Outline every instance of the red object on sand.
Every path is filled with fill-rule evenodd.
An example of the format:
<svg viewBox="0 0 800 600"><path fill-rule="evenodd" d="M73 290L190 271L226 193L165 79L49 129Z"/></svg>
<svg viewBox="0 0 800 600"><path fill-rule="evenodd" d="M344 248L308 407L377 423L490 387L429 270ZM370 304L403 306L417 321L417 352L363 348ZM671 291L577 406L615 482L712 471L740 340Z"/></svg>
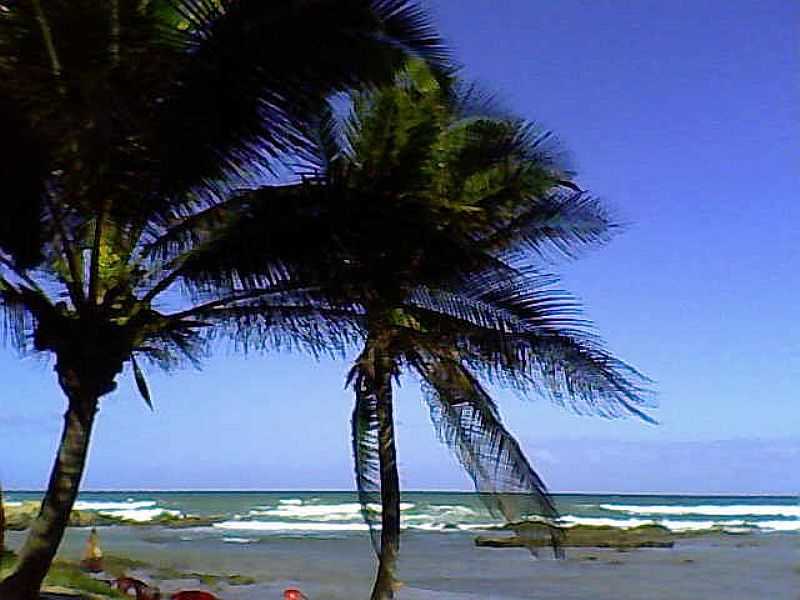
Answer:
<svg viewBox="0 0 800 600"><path fill-rule="evenodd" d="M129 577L121 577L113 581L114 587L127 596L130 590L134 590L136 600L160 600L161 596L160 591L156 588L152 587L140 580Z"/></svg>
<svg viewBox="0 0 800 600"><path fill-rule="evenodd" d="M308 600L308 598L299 590L295 588L287 588L283 594L284 600Z"/></svg>
<svg viewBox="0 0 800 600"><path fill-rule="evenodd" d="M203 591L180 591L171 595L172 600L219 600L217 597L210 593Z"/></svg>

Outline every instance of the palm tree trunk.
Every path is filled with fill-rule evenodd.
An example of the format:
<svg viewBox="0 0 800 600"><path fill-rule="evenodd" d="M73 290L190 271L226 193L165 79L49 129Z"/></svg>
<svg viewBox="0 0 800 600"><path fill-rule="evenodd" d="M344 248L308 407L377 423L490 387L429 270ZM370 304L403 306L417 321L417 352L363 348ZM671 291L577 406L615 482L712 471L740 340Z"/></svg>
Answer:
<svg viewBox="0 0 800 600"><path fill-rule="evenodd" d="M0 558L5 551L5 516L2 490L2 486L0 486Z"/></svg>
<svg viewBox="0 0 800 600"><path fill-rule="evenodd" d="M381 546L378 574L370 600L388 600L394 598L396 579L396 566L399 549L400 525L400 491L396 455L393 417L392 374L390 362L380 357L376 360L375 375L377 406L382 515Z"/></svg>
<svg viewBox="0 0 800 600"><path fill-rule="evenodd" d="M77 495L84 470L92 429L98 402L97 396L78 399L73 397L65 414L65 423L58 454L51 473L49 484L38 515L32 524L25 543L21 551L19 561L13 573L0 583L0 599L5 600L36 600L39 596L39 590L54 558L64 534Z"/></svg>

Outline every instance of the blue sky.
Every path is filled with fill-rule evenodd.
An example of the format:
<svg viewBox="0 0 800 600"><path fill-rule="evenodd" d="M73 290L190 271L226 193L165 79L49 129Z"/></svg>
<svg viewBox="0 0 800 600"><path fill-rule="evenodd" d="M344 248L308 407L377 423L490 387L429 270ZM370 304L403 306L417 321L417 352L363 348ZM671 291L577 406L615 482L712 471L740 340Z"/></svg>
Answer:
<svg viewBox="0 0 800 600"><path fill-rule="evenodd" d="M505 419L553 490L800 493L800 406L793 385L800 375L800 281L796 264L800 248L799 89L800 58L795 41L800 5L792 2L531 1L439 0L430 5L468 75L497 92L512 110L554 131L568 149L582 185L607 201L629 226L616 240L573 263L558 265L565 287L580 297L614 351L653 378L659 393L658 425L575 416L539 400L524 402L509 393L497 392ZM134 393L129 375L120 380L120 391L103 401L85 488L349 489L353 486L348 424L352 398L343 387L347 364L288 355L238 357L223 350L200 371L150 375L157 411L152 415ZM63 404L50 365L0 350L0 370L4 379L0 433L0 479L9 488L40 488L45 484L59 432ZM409 489L467 489L470 483L436 440L414 381L406 380L398 402L398 439L402 483Z"/></svg>

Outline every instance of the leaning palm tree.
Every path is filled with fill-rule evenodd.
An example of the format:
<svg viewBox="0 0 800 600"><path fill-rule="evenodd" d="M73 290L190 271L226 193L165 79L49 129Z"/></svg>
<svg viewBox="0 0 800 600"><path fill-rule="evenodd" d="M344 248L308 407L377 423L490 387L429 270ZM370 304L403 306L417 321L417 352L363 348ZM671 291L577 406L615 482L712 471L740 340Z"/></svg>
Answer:
<svg viewBox="0 0 800 600"><path fill-rule="evenodd" d="M452 78L433 76L421 63L412 63L399 75L395 85L357 96L351 116L343 120L330 112L318 129L324 169L308 173L302 184L281 190L282 198L273 190L244 194L255 209L197 259L205 266L192 274L220 285L228 284L209 268L216 256L219 273L231 272L226 257L240 257L250 250L250 264L237 260L237 278L256 288L264 276L261 256L288 253L280 246L296 244L298 238L316 240L307 249L305 280L318 281L330 308L349 306L364 343L348 379L357 394L352 423L358 492L380 562L372 599L393 598L400 529L400 494L394 443L393 381L403 373L414 373L422 383L439 436L454 449L489 507L513 523L538 515L557 544L556 510L542 482L505 426L480 376L524 391L541 390L559 400L597 413L642 415L643 377L603 349L569 296L553 288L554 278L533 271L535 257L554 252L572 256L581 246L605 240L613 226L600 205L569 182L547 137L519 120L491 115L486 102ZM279 222L285 203L296 207L283 238L262 235L264 224Z"/></svg>
<svg viewBox="0 0 800 600"><path fill-rule="evenodd" d="M541 250L548 245L569 255L580 245L605 239L612 225L599 205L569 184L548 147L547 138L520 121L482 116L458 90L441 86L420 67L408 70L394 88L360 97L347 128L346 143L335 150L327 176L330 186L342 188L348 206L357 206L359 218L342 224L337 241L348 257L336 278L361 288L366 342L349 376L357 395L353 416L353 443L358 487L365 517L372 522L372 507L381 496L379 567L371 600L393 598L400 527L400 493L394 440L392 380L410 371L421 381L439 436L453 448L489 507L513 524L536 514L543 518L557 547L558 534L554 527L558 514L542 482L499 417L497 407L476 375L483 374L522 390L541 389L559 398L584 399L600 411L642 414L636 405L641 403L643 377L605 352L576 315L576 303L552 287L552 279L514 266L525 262L525 249Z"/></svg>
<svg viewBox="0 0 800 600"><path fill-rule="evenodd" d="M196 363L216 331L246 337L252 319L260 319L262 345L292 343L317 352L339 348L350 336L346 318L329 311L289 267L303 256L271 256L264 266L271 275L246 291L237 282L216 288L187 280L185 266L244 205L231 196L238 186L259 187L283 174L289 161L307 160L314 143L309 125L331 94L389 80L407 55L419 56L437 68L445 68L447 56L425 13L411 0L287 0L272 2L243 0L0 0L0 305L7 338L20 350L53 355L59 384L67 399L63 436L41 509L31 528L14 572L0 584L3 600L34 599L59 545L79 488L99 400L115 388L118 375L128 363L145 402L152 403L141 365L142 359L168 369L184 362Z"/></svg>

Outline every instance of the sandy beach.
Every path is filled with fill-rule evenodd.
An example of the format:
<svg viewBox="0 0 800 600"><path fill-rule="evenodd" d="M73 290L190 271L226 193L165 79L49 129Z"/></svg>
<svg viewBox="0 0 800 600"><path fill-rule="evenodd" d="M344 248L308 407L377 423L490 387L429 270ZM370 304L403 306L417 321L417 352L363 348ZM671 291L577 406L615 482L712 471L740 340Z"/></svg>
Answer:
<svg viewBox="0 0 800 600"><path fill-rule="evenodd" d="M399 600L445 599L452 600L507 599L576 600L694 599L715 600L797 600L800 596L800 536L793 534L711 535L677 541L673 548L620 551L612 549L570 548L565 561L555 561L546 550L535 561L524 548L476 548L471 534L414 532L404 535L400 571L405 586L398 595ZM348 600L367 597L374 563L367 538L355 537L312 539L297 537L274 537L260 544L241 544L211 540L191 540L191 531L176 539L173 532L156 527L113 527L100 530L106 553L143 561L153 566L136 571L141 577L150 577L158 569L188 573L235 574L255 578L255 585L234 586L219 584L215 591L223 600L277 600L285 586L299 586L313 600ZM81 528L70 529L60 556L67 559L78 559L88 530ZM160 581L162 590L189 589L212 589L195 579ZM9 543L14 548L21 540L20 533L11 533Z"/></svg>

